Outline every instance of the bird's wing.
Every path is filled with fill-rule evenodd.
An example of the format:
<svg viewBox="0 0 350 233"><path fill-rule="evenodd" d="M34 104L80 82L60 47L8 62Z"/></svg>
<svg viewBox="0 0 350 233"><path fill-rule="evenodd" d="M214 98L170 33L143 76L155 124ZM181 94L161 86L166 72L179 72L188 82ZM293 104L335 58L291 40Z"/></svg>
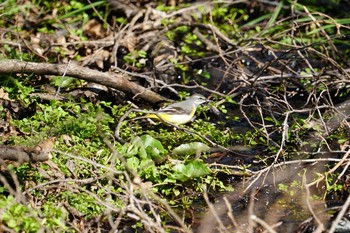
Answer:
<svg viewBox="0 0 350 233"><path fill-rule="evenodd" d="M187 114L188 111L185 109L181 107L175 106L169 106L159 110L158 113L177 114L175 115Z"/></svg>

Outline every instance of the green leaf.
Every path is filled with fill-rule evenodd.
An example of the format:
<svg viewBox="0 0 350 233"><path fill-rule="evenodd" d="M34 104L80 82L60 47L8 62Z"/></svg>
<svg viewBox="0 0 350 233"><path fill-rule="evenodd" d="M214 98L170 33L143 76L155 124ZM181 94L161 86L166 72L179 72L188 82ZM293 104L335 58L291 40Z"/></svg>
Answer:
<svg viewBox="0 0 350 233"><path fill-rule="evenodd" d="M158 171L155 164L153 160L149 159L144 159L146 160L142 160L140 164L138 169L142 170L141 171L141 176L147 179L148 180L154 180L159 176Z"/></svg>
<svg viewBox="0 0 350 233"><path fill-rule="evenodd" d="M70 86L68 85L72 84L75 79L74 78L65 76L66 77L54 77L51 82L52 82L52 84L58 87L64 88Z"/></svg>
<svg viewBox="0 0 350 233"><path fill-rule="evenodd" d="M149 135L142 135L140 138L142 142L146 152L148 156L154 159L162 159L164 154L168 153L167 152L164 148L160 141L154 138Z"/></svg>
<svg viewBox="0 0 350 233"><path fill-rule="evenodd" d="M128 157L134 156L140 153L141 155L142 153L143 152L139 152L143 149L139 147L143 146L142 145L139 137L134 137L131 142L123 145L119 152L125 156ZM146 153L145 150L144 153Z"/></svg>
<svg viewBox="0 0 350 233"><path fill-rule="evenodd" d="M17 226L17 222L13 219L11 219L7 221L7 225L11 228L15 228Z"/></svg>
<svg viewBox="0 0 350 233"><path fill-rule="evenodd" d="M193 142L191 143L183 144L173 149L172 153L178 155L187 155L200 154L200 153L208 151L210 148L210 147L203 143L199 142Z"/></svg>
<svg viewBox="0 0 350 233"><path fill-rule="evenodd" d="M136 170L134 171L138 171L140 167L139 164L140 166L140 162L138 158L136 157L130 157L132 158L128 158L127 161L127 166L131 169Z"/></svg>
<svg viewBox="0 0 350 233"><path fill-rule="evenodd" d="M173 189L173 194L176 196L178 196L182 193L177 189Z"/></svg>
<svg viewBox="0 0 350 233"><path fill-rule="evenodd" d="M130 143L126 144L124 144L122 148L118 151L122 154L127 157L133 157L138 155L139 158L143 159L147 159L162 160L167 152L164 148L160 141L154 138L149 135L144 135L140 137L134 137Z"/></svg>
<svg viewBox="0 0 350 233"><path fill-rule="evenodd" d="M181 181L185 181L190 179L192 178L196 178L204 176L210 173L210 170L204 162L199 160L190 160L183 164L178 164L173 168L174 172L173 177L174 178Z"/></svg>
<svg viewBox="0 0 350 233"><path fill-rule="evenodd" d="M278 16L280 13L282 9L284 3L282 0L276 7L271 17L270 18L270 19L266 26L268 28L272 26L274 23L275 25L276 19L277 21Z"/></svg>

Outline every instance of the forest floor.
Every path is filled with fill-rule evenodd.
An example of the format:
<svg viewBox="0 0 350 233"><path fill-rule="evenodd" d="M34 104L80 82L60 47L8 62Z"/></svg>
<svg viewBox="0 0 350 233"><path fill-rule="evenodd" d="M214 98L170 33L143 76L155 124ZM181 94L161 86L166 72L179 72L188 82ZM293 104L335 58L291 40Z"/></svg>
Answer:
<svg viewBox="0 0 350 233"><path fill-rule="evenodd" d="M313 5L305 5L283 1L144 1L140 0L54 1L8 0L0 4L0 200L0 232L276 232L345 232L350 229L349 159L350 71L350 33L349 4L344 1ZM197 108L193 120L180 126L163 120L153 122L142 118L167 104L183 100L196 93L203 95L208 101Z"/></svg>

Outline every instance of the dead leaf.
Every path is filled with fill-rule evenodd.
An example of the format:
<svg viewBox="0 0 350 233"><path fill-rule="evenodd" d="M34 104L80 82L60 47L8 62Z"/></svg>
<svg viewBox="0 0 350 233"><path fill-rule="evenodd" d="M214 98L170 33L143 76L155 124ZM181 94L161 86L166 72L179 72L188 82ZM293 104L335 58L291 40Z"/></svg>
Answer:
<svg viewBox="0 0 350 233"><path fill-rule="evenodd" d="M104 34L105 34L105 30L103 28L101 23L95 19L91 19L88 23L84 25L83 29L85 33L88 37L97 38L95 39L103 38Z"/></svg>
<svg viewBox="0 0 350 233"><path fill-rule="evenodd" d="M56 40L58 44L65 45L66 43L66 37L62 35L58 36Z"/></svg>
<svg viewBox="0 0 350 233"><path fill-rule="evenodd" d="M72 140L72 138L68 135L62 135L62 138L66 145L71 147L73 145L70 143Z"/></svg>
<svg viewBox="0 0 350 233"><path fill-rule="evenodd" d="M52 137L50 138L49 138L40 142L34 149L41 153L39 154L46 154L50 160L52 157L51 152L54 146L54 142L55 144L56 137Z"/></svg>
<svg viewBox="0 0 350 233"><path fill-rule="evenodd" d="M11 101L11 99L9 97L8 93L7 93L2 89L4 88L0 88L0 98L2 99Z"/></svg>
<svg viewBox="0 0 350 233"><path fill-rule="evenodd" d="M48 171L48 173L51 178L58 179L65 179L65 175L64 174L60 169L54 162L50 161L45 161L45 165L46 164L51 168Z"/></svg>
<svg viewBox="0 0 350 233"><path fill-rule="evenodd" d="M127 48L131 52L135 50L135 47L138 42L138 40L134 33L128 33L119 43L123 46Z"/></svg>
<svg viewBox="0 0 350 233"><path fill-rule="evenodd" d="M75 168L76 166L74 161L72 160L68 160L66 164L66 166L70 172L71 172L74 177L76 177Z"/></svg>

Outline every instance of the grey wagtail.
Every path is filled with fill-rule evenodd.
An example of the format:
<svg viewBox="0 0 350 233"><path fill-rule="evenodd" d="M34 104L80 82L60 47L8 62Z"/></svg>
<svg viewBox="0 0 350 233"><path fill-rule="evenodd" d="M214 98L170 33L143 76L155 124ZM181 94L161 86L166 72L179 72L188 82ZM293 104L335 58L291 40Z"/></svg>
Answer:
<svg viewBox="0 0 350 233"><path fill-rule="evenodd" d="M159 119L176 125L185 124L189 122L193 117L196 111L198 106L203 103L207 102L207 99L203 96L199 94L195 94L183 101L172 104L153 113L148 114L141 118L146 118Z"/></svg>

